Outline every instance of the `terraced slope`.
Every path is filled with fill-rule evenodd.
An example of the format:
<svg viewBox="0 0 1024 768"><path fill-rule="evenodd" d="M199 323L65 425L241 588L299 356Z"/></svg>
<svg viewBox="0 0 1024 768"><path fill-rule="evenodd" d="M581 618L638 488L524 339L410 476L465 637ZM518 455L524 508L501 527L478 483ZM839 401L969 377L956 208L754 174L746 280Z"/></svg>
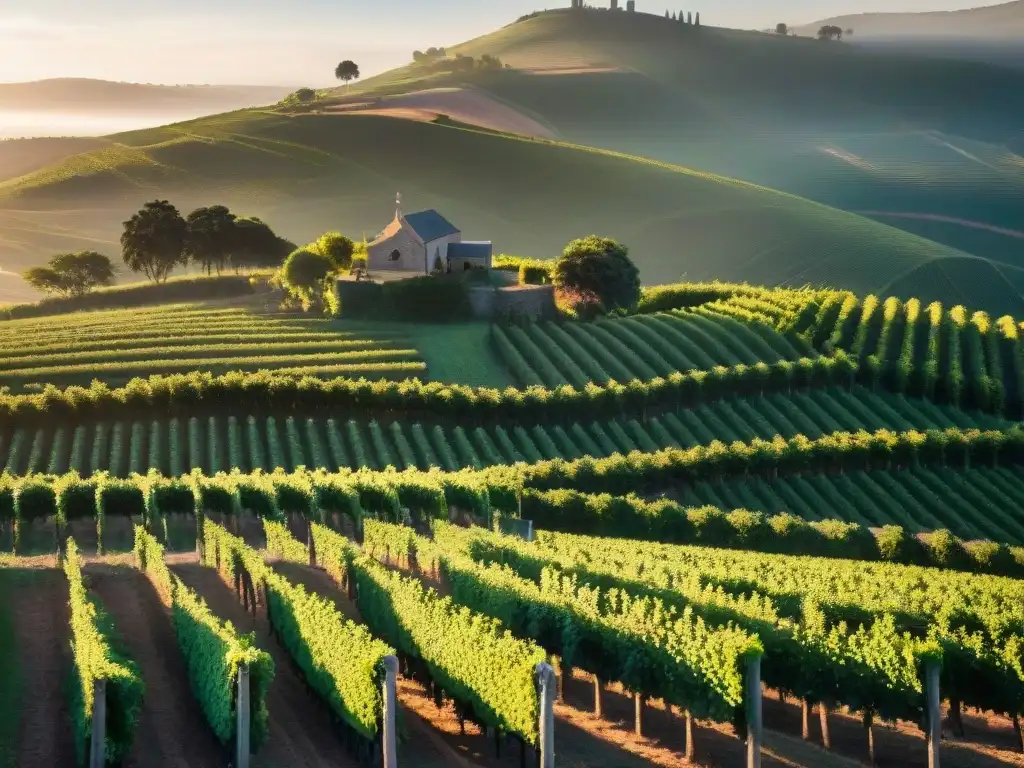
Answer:
<svg viewBox="0 0 1024 768"><path fill-rule="evenodd" d="M309 375L390 378L425 376L425 363L400 332L371 330L364 332L344 329L329 320L282 315L255 314L242 309L173 305L150 309L120 310L0 322L0 380L13 389L37 389L44 385L88 385L94 378L115 386L130 379L162 373L252 371L271 369Z"/></svg>
<svg viewBox="0 0 1024 768"><path fill-rule="evenodd" d="M551 143L524 140L441 125L363 115L310 115L295 117L249 111L114 137L112 146L79 156L0 186L0 256L15 266L37 258L36 242L53 247L49 234L65 211L86 209L87 226L79 229L70 218L59 232L65 245L116 241L123 219L147 199L167 197L186 210L215 194L219 201L268 221L296 243L332 229L373 233L388 220L395 187L402 188L407 209L437 206L469 236L493 238L497 251L554 255L573 237L597 231L627 243L647 283L714 276L767 283L841 283L860 291L879 290L901 274L937 260L965 258L961 253L874 222L779 193L679 167ZM980 272L988 268L985 262L973 262Z"/></svg>
<svg viewBox="0 0 1024 768"><path fill-rule="evenodd" d="M858 387L851 392L829 388L800 393L723 400L642 419L628 418L546 424L458 426L403 421L383 422L319 417L219 415L147 420L129 420L48 427L18 427L0 431L0 469L16 476L40 471L58 475L72 469L83 475L105 470L118 477L155 470L175 477L197 468L209 474L238 468L244 471L305 468L439 468L450 470L562 458L567 459L703 445L802 435L813 441L829 434L862 430L1003 429L1008 423L984 414L971 414L919 400L872 393Z"/></svg>
<svg viewBox="0 0 1024 768"><path fill-rule="evenodd" d="M771 364L783 360L796 360L809 354L809 347L799 339L785 336L760 323L745 324L725 315L704 312L672 311L613 320L601 320L591 324L572 323L531 325L525 327L491 328L492 344L522 386L539 385L552 388L567 384L580 388L590 381L605 383L611 380L624 383L634 379L649 380L678 371L709 370L717 366L751 365L760 362Z"/></svg>

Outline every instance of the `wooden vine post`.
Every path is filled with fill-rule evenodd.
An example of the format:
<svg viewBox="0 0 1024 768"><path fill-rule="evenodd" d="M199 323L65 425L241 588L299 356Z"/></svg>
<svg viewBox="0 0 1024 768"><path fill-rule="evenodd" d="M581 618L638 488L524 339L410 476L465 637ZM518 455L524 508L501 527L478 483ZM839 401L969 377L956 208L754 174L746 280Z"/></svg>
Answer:
<svg viewBox="0 0 1024 768"><path fill-rule="evenodd" d="M601 681L595 673L593 676L594 702L594 716L599 719L602 717L602 685Z"/></svg>
<svg viewBox="0 0 1024 768"><path fill-rule="evenodd" d="M635 735L639 738L643 737L644 723L644 717L646 701L646 696L639 692L634 692L635 710Z"/></svg>
<svg viewBox="0 0 1024 768"><path fill-rule="evenodd" d="M539 715L538 742L540 750L540 759L538 763L538 768L554 768L555 763L554 748L554 711L553 707L556 694L556 680L553 668L545 662L540 662L535 669L535 677L538 688L539 698Z"/></svg>
<svg viewBox="0 0 1024 768"><path fill-rule="evenodd" d="M801 723L802 739L806 741L810 741L810 715L813 704L806 698L801 700Z"/></svg>
<svg viewBox="0 0 1024 768"><path fill-rule="evenodd" d="M694 719L689 709L684 711L685 723L685 757L687 761L692 762L696 759L696 755L694 727Z"/></svg>
<svg viewBox="0 0 1024 768"><path fill-rule="evenodd" d="M823 747L827 750L831 750L832 746L830 735L829 722L829 706L824 700L818 703L818 709L822 740Z"/></svg>
<svg viewBox="0 0 1024 768"><path fill-rule="evenodd" d="M250 670L248 664L241 664L238 670L236 708L236 731L235 768L249 768L250 762L250 715L251 711L250 698Z"/></svg>
<svg viewBox="0 0 1024 768"><path fill-rule="evenodd" d="M940 672L940 662L936 660L928 660L925 666L926 720L928 751L928 768L940 768L941 719L939 678Z"/></svg>
<svg viewBox="0 0 1024 768"><path fill-rule="evenodd" d="M396 692L399 667L399 660L394 656L384 656L383 662L385 671L385 676L383 684L383 723L382 746L382 768L397 768L397 742L396 738L397 698Z"/></svg>
<svg viewBox="0 0 1024 768"><path fill-rule="evenodd" d="M863 724L865 731L867 746L868 761L870 765L875 765L875 749L873 723L873 713L870 708L866 708L863 712Z"/></svg>
<svg viewBox="0 0 1024 768"><path fill-rule="evenodd" d="M746 768L761 768L762 722L761 656L752 656L747 659L746 666L746 693L747 749Z"/></svg>
<svg viewBox="0 0 1024 768"><path fill-rule="evenodd" d="M91 735L89 761L89 768L105 768L106 712L106 679L95 679L93 693L93 707L91 727Z"/></svg>

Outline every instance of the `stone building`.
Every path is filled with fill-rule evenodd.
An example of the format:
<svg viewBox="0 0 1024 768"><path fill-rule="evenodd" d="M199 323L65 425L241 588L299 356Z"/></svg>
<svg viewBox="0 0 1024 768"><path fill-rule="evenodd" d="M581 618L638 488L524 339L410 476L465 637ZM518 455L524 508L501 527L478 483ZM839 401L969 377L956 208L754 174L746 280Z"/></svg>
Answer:
<svg viewBox="0 0 1024 768"><path fill-rule="evenodd" d="M407 214L401 213L399 196L399 206L392 221L367 247L367 268L370 273L377 271L401 271L428 274L439 268L443 271L460 271L475 268L491 269L493 249L491 241L464 241L460 230L434 209Z"/></svg>

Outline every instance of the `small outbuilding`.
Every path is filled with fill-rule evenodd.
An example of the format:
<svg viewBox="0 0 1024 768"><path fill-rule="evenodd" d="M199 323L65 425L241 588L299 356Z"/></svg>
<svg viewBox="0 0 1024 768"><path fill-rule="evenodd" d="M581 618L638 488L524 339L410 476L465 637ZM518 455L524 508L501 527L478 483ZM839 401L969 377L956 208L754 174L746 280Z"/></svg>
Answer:
<svg viewBox="0 0 1024 768"><path fill-rule="evenodd" d="M461 271L477 268L490 269L492 264L493 248L491 241L464 241L460 230L438 212L432 209L402 215L399 195L394 219L367 247L367 269L371 274L378 271L414 272L424 274L440 271L448 272Z"/></svg>

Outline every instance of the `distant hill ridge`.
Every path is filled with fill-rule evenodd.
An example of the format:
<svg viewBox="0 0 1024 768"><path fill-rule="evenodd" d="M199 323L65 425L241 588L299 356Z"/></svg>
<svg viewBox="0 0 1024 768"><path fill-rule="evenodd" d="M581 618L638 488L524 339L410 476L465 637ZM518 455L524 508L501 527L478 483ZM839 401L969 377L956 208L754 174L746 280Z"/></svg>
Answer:
<svg viewBox="0 0 1024 768"><path fill-rule="evenodd" d="M1024 0L1013 0L1012 2L952 11L935 11L916 13L872 13L844 15L822 20L796 28L799 34L814 34L822 25L835 25L845 29L852 28L857 39L864 36L946 36L956 38L970 37L1017 38L1024 34Z"/></svg>
<svg viewBox="0 0 1024 768"><path fill-rule="evenodd" d="M91 110L113 109L139 111L152 108L189 109L207 105L215 109L230 109L274 103L295 89L285 86L235 85L162 85L120 82L83 78L58 78L19 83L0 83L0 109L35 111L58 111L87 108Z"/></svg>

